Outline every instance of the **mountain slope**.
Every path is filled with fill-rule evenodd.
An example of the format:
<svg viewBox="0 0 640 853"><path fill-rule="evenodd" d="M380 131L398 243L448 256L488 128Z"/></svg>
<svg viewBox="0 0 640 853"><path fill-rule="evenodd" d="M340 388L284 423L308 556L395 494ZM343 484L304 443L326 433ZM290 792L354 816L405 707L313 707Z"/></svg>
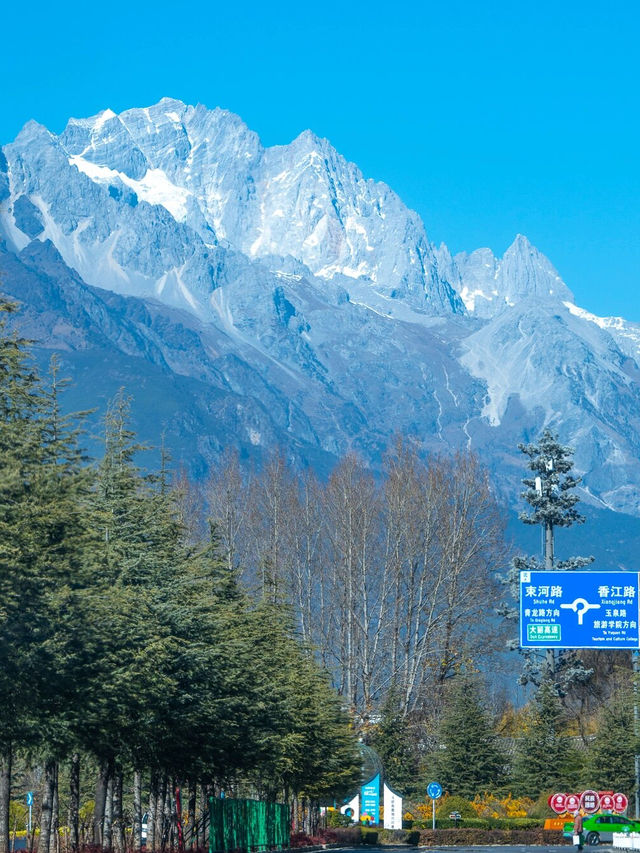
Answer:
<svg viewBox="0 0 640 853"><path fill-rule="evenodd" d="M71 120L60 137L31 122L0 156L0 229L6 243L0 254L6 289L25 304L24 322L46 351L59 349L78 383L76 398L80 407L103 402L122 383L138 397L135 412L145 437L157 441L162 430L178 458L200 476L228 444L257 458L276 445L299 462L327 471L335 458L354 448L376 468L394 433L404 433L426 453L468 446L478 451L493 471L496 486L512 504L517 502L523 463L515 447L549 425L576 448L576 463L585 477L585 498L597 507L639 515L640 487L640 328L619 319L597 318L580 309L551 263L520 234L501 259L485 248L453 257L445 246L433 247L419 218L385 185L366 179L325 141L306 131L288 145L266 149L237 116L165 99L152 107Z"/></svg>

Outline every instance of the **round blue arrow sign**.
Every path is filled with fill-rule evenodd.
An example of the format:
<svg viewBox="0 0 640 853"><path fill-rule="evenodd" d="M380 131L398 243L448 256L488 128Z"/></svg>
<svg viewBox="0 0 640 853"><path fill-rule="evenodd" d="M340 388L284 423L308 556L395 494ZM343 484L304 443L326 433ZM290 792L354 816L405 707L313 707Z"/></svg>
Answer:
<svg viewBox="0 0 640 853"><path fill-rule="evenodd" d="M442 795L442 788L440 784L436 782L430 782L427 788L427 793L430 798L434 800L440 798Z"/></svg>

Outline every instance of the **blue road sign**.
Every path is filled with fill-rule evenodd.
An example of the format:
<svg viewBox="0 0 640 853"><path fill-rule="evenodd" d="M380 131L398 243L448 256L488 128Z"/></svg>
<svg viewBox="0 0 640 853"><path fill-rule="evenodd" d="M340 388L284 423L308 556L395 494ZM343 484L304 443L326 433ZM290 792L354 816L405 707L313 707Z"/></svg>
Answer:
<svg viewBox="0 0 640 853"><path fill-rule="evenodd" d="M436 782L430 782L427 788L427 793L430 798L434 800L440 798L442 794L442 788L440 784Z"/></svg>
<svg viewBox="0 0 640 853"><path fill-rule="evenodd" d="M524 648L570 648L639 649L639 573L620 572L523 571L520 575L520 645Z"/></svg>
<svg viewBox="0 0 640 853"><path fill-rule="evenodd" d="M34 794L32 791L28 791L26 797L26 802L28 806L32 806L33 804L34 798Z"/></svg>

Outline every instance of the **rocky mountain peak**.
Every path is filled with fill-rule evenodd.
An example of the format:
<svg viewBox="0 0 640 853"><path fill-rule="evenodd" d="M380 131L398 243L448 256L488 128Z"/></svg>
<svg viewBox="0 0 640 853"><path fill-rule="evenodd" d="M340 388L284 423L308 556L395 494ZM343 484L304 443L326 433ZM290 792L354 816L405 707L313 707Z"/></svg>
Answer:
<svg viewBox="0 0 640 853"><path fill-rule="evenodd" d="M518 234L501 259L496 257L489 248L481 248L469 253L458 253L453 260L459 276L459 292L468 310L477 316L486 318L491 317L515 305L524 298L548 299L573 302L573 295L549 260L524 235Z"/></svg>

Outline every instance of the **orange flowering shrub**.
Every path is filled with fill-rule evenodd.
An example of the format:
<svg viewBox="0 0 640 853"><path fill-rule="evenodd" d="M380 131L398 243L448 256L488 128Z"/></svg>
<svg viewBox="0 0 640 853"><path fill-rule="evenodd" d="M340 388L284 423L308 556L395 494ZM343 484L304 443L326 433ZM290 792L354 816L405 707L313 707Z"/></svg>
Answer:
<svg viewBox="0 0 640 853"><path fill-rule="evenodd" d="M502 798L488 793L484 793L475 797L471 804L477 815L484 818L505 818L526 817L535 803L532 799L525 797L519 798L513 797L511 793Z"/></svg>

